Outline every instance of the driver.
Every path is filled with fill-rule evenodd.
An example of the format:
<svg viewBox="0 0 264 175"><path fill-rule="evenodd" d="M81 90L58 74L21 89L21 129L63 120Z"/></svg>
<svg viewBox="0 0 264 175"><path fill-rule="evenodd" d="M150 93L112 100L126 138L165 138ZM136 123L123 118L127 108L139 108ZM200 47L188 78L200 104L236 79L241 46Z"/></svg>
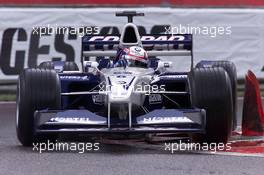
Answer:
<svg viewBox="0 0 264 175"><path fill-rule="evenodd" d="M133 47L125 48L119 51L116 58L114 62L114 67L118 67L122 66L127 67L136 67L147 68L148 64L148 57L147 53L143 48L136 46L131 46Z"/></svg>

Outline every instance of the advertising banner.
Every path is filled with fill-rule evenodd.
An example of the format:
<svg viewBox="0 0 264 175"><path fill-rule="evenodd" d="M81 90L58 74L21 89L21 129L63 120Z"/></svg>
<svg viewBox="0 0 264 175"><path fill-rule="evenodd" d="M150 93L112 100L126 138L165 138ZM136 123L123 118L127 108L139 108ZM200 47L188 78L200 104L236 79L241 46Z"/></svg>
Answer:
<svg viewBox="0 0 264 175"><path fill-rule="evenodd" d="M0 8L0 80L16 80L18 75L24 68L37 66L44 61L53 60L74 61L80 65L81 63L81 37L85 34L98 33L103 35L108 34L120 34L122 29L123 25L127 23L127 19L123 17L115 17L115 11L134 10L145 13L145 17L135 17L134 21L138 26L140 34L164 33L169 32L173 34L182 33L193 33L194 56L195 64L201 60L227 60L232 61L236 64L239 78L243 78L248 69L254 71L258 77L264 78L264 9L184 9L162 8L124 8L120 9L114 8ZM186 58L176 58L169 58L173 62L174 70L184 70L189 68L190 59Z"/></svg>

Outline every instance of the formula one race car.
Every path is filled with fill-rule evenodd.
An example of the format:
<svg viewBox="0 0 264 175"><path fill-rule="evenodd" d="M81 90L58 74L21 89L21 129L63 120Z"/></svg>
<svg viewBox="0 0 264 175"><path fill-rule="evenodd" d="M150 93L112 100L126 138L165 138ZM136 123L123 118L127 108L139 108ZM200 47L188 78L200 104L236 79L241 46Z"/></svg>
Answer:
<svg viewBox="0 0 264 175"><path fill-rule="evenodd" d="M115 134L184 133L191 135L196 141L215 142L227 142L231 132L235 128L236 118L236 71L233 63L226 61L202 61L194 67L193 62L192 34L168 34L146 35L140 36L137 27L133 22L133 16L144 16L144 14L128 11L115 14L119 16L128 16L128 22L124 27L120 36L87 35L82 38L82 68L81 72L75 62L43 62L37 69L26 69L19 75L17 102L17 119L16 124L18 140L25 146L30 146L34 142L44 139L56 138L61 133L81 133L94 135ZM173 56L177 62L177 56L191 56L191 68L189 72L167 71L172 66L171 62L162 60L161 56ZM97 61L88 61L95 57Z"/></svg>

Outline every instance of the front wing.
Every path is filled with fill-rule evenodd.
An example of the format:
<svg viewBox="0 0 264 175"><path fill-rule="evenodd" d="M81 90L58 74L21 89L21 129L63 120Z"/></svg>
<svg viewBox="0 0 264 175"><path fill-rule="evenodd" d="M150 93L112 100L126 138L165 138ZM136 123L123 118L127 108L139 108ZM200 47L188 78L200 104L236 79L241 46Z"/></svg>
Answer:
<svg viewBox="0 0 264 175"><path fill-rule="evenodd" d="M201 109L157 109L146 114L133 118L131 127L127 121L121 123L116 121L113 117L109 118L100 116L87 110L69 110L57 111L48 110L36 111L34 116L35 121L34 130L36 134L43 133L96 133L100 134L111 133L170 133L174 132L181 133L205 133L206 115L205 110Z"/></svg>

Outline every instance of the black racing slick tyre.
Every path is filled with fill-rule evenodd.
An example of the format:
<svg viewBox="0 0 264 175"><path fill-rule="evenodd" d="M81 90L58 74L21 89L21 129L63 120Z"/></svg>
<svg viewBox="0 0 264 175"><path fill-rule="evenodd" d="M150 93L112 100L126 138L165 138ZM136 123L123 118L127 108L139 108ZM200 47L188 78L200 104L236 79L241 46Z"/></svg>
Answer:
<svg viewBox="0 0 264 175"><path fill-rule="evenodd" d="M237 126L237 73L235 64L233 62L222 60L218 61L210 61L213 62L212 67L221 67L228 73L231 83L232 91L233 109L233 118L232 129L235 130ZM203 68L208 67L202 63L204 62L201 62L196 65L196 68Z"/></svg>
<svg viewBox="0 0 264 175"><path fill-rule="evenodd" d="M75 62L67 61L68 62L64 62L63 69L62 71L79 71L79 69L76 63ZM55 69L54 62L50 61L45 61L47 62L42 62L39 66L40 69Z"/></svg>
<svg viewBox="0 0 264 175"><path fill-rule="evenodd" d="M40 69L51 69L49 70L54 69L54 63L51 61L47 61L45 62L39 63L41 64L37 67Z"/></svg>
<svg viewBox="0 0 264 175"><path fill-rule="evenodd" d="M54 70L32 69L26 69L20 74L17 89L17 105L16 124L16 128L18 140L20 141L23 146L32 146L33 142L43 139L45 135L34 135L34 113L36 110L49 109L60 109L61 105L61 95L60 97L61 90L59 78L57 74ZM45 138L48 138L46 134Z"/></svg>
<svg viewBox="0 0 264 175"><path fill-rule="evenodd" d="M198 108L205 109L206 113L206 133L199 135L194 135L194 141L200 142L215 143L226 143L231 135L232 127L233 108L232 101L232 96L231 83L228 75L226 71L222 68L194 68L190 74L189 79L191 86L191 97L193 106Z"/></svg>
<svg viewBox="0 0 264 175"><path fill-rule="evenodd" d="M76 63L74 62L65 62L64 67L63 65L63 70L66 71L79 71L79 69Z"/></svg>

